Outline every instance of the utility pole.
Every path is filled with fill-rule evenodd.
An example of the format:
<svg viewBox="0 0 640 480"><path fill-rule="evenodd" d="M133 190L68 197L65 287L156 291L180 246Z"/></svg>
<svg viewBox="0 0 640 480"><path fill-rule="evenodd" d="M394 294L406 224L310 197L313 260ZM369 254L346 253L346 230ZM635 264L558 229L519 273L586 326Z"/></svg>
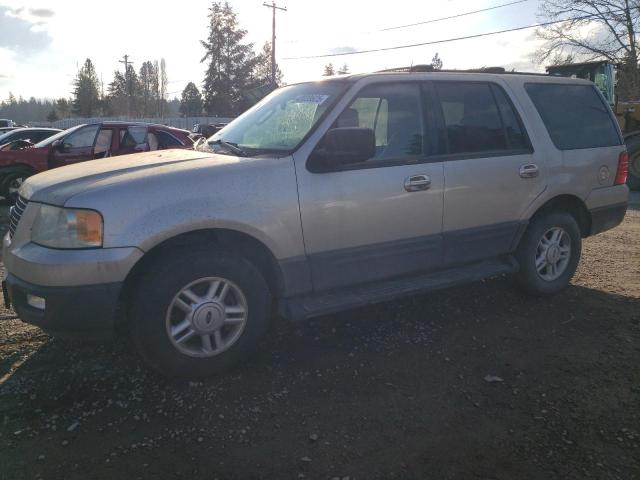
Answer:
<svg viewBox="0 0 640 480"><path fill-rule="evenodd" d="M131 118L131 83L128 69L129 65L131 65L134 63L129 61L129 56L126 54L123 56L124 60L119 60L119 63L123 63L125 66L125 80L127 91L127 95L128 99L127 102L127 116Z"/></svg>
<svg viewBox="0 0 640 480"><path fill-rule="evenodd" d="M272 0L272 4L264 3L263 2L263 6L267 7L272 9L272 32L271 55L271 80L273 85L277 84L276 83L276 58L275 54L276 48L276 10L287 11L287 7L278 7L275 2L275 0Z"/></svg>

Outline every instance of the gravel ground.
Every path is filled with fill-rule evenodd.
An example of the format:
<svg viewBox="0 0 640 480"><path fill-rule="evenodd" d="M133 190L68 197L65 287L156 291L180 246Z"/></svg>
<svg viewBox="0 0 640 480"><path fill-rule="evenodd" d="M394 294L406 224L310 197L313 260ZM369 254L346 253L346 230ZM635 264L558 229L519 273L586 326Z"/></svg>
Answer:
<svg viewBox="0 0 640 480"><path fill-rule="evenodd" d="M124 343L88 344L61 342L13 318L13 312L0 309L0 479L220 478L337 479L640 479L640 201L638 195L622 226L585 241L582 263L571 287L551 300L522 297L506 277L319 319L298 326L277 321L259 351L248 363L227 374L201 382L169 382L146 369Z"/></svg>

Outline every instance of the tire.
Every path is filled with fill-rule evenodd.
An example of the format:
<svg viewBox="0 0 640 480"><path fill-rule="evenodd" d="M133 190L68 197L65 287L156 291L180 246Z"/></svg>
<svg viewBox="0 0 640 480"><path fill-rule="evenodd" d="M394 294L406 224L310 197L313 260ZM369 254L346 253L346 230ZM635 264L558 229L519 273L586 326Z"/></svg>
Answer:
<svg viewBox="0 0 640 480"><path fill-rule="evenodd" d="M197 378L219 373L247 358L268 327L271 301L268 286L261 272L246 259L233 253L216 251L213 245L210 249L199 247L189 251L167 252L146 268L134 287L128 309L132 339L143 359L163 375L173 377ZM219 300L200 298L197 303L193 297L205 297L214 287ZM184 288L189 288L190 295L185 297ZM244 318L244 325L240 325L240 318ZM215 281L226 282L216 286ZM244 315L236 312L244 309ZM224 348L224 341L229 341L228 345ZM191 313L187 313L187 307L191 308ZM171 336L170 331L179 333Z"/></svg>
<svg viewBox="0 0 640 480"><path fill-rule="evenodd" d="M0 186L0 193L10 204L14 204L18 196L18 191L23 182L32 174L27 171L17 171L8 174L4 177Z"/></svg>
<svg viewBox="0 0 640 480"><path fill-rule="evenodd" d="M519 285L525 292L534 296L541 296L557 294L568 286L577 268L580 259L582 242L580 229L574 217L570 213L556 211L541 214L533 219L524 235L516 252L516 257L520 265L520 270L516 277ZM535 266L540 259L539 268ZM556 259L559 263L549 262ZM558 241L554 241L557 235ZM555 248L551 249L552 244Z"/></svg>
<svg viewBox="0 0 640 480"><path fill-rule="evenodd" d="M640 135L635 135L625 141L629 155L629 170L627 180L627 184L631 190L640 190Z"/></svg>

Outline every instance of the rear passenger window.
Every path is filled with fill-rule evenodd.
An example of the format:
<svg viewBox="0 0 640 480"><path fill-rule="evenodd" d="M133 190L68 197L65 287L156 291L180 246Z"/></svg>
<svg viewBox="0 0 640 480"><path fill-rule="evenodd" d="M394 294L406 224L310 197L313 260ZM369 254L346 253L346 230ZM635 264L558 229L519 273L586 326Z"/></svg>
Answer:
<svg viewBox="0 0 640 480"><path fill-rule="evenodd" d="M167 149L171 148L178 147L178 148L184 146L176 138L169 134L161 131L155 131L158 140L160 149Z"/></svg>
<svg viewBox="0 0 640 480"><path fill-rule="evenodd" d="M621 141L608 107L593 87L589 85L536 83L529 83L525 87L542 119L555 146L561 150L569 150L621 145Z"/></svg>
<svg viewBox="0 0 640 480"><path fill-rule="evenodd" d="M488 83L442 82L436 82L435 86L442 110L448 143L449 153L454 154L488 152L505 150L509 148L498 106Z"/></svg>
<svg viewBox="0 0 640 480"><path fill-rule="evenodd" d="M510 149L529 149L529 142L518 116L503 90L495 85L491 85L491 89L497 102L507 139L507 143Z"/></svg>

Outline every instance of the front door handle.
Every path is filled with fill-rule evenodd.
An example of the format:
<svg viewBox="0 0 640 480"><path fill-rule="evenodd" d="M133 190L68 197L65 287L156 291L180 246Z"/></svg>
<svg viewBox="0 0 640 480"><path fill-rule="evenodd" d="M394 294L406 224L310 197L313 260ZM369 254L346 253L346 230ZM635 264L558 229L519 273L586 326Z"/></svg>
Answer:
<svg viewBox="0 0 640 480"><path fill-rule="evenodd" d="M538 176L539 174L539 169L537 165L535 164L525 164L527 165L522 165L520 168L519 174L521 178L534 178Z"/></svg>
<svg viewBox="0 0 640 480"><path fill-rule="evenodd" d="M429 175L419 174L408 177L405 181L404 187L407 192L411 192L422 191L429 189L431 185L431 181Z"/></svg>

